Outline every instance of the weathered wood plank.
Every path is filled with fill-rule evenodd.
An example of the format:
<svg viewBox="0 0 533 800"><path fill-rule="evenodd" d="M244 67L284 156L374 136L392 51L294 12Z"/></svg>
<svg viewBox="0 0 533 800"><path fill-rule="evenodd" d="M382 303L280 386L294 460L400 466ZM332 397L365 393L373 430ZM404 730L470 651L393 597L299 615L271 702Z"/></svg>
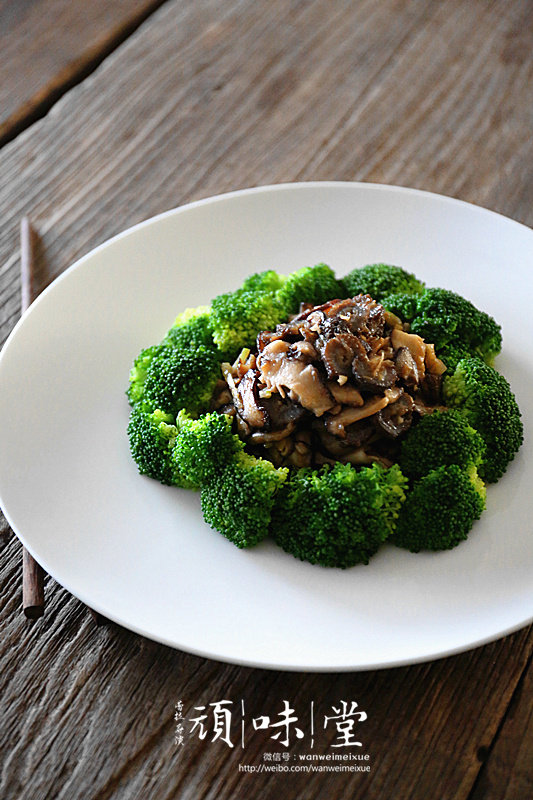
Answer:
<svg viewBox="0 0 533 800"><path fill-rule="evenodd" d="M483 753L486 759L469 800L512 800L533 797L533 666L531 658L516 689L493 747L487 754Z"/></svg>
<svg viewBox="0 0 533 800"><path fill-rule="evenodd" d="M182 201L241 186L295 179L350 178L411 184L491 205L524 221L531 221L530 104L522 102L532 81L531 58L520 62L501 56L522 20L523 3L505 4L497 17L482 4L457 4L460 27L449 6L413 2L403 15L392 2L357 6L362 24L355 24L354 11L344 3L329 4L326 16L319 4L294 4L284 21L281 11L271 16L262 5L244 14L242 7L204 5L196 12L188 5L169 7L165 36L155 24L142 32L146 49L136 48L136 36L122 48L119 60L102 66L94 77L66 98L43 123L20 142L21 159L12 160L10 146L2 154L4 182L2 195L7 206L0 248L9 255L0 272L1 329L10 329L19 311L14 272L17 266L16 227L21 214L29 210L44 234L44 245L53 275L58 273L76 257L121 228ZM261 51L243 66L238 51L227 44L237 38L244 53L261 40ZM14 177L19 191L7 196ZM102 213L102 196L106 197L106 213ZM58 116L70 122L57 126Z"/></svg>
<svg viewBox="0 0 533 800"><path fill-rule="evenodd" d="M23 213L29 213L43 236L41 285L94 245L127 226L173 205L220 191L283 180L326 178L379 180L421 187L485 204L533 224L531 104L524 102L533 80L533 62L526 47L532 30L529 2L381 2L224 2L207 1L201 4L171 2L155 14L86 81L67 94L49 115L0 151L3 179L0 189L0 331L3 340L18 317L18 223ZM97 629L77 601L49 579L46 618L29 626L20 613L20 548L13 536L0 539L4 634L0 643L2 709L0 794L4 797L179 798L291 797L446 798L461 800L472 792L484 755L504 747L509 721L497 732L533 649L531 629L462 656L397 670L345 675L284 674L218 664L164 648L112 625ZM354 698L369 714L360 735L372 758L370 778L361 774L245 774L237 764L260 764L270 745L256 732L243 751L189 737L181 753L173 743L174 703L181 698L187 708L225 698L245 703L251 714L276 714L285 698L302 714L312 700L327 705ZM492 772L491 755L483 768L501 794L513 765L505 756ZM305 739L290 755L309 752ZM331 752L331 737L318 752Z"/></svg>
<svg viewBox="0 0 533 800"><path fill-rule="evenodd" d="M18 134L25 126L44 114L63 92L85 76L165 0L98 0L88 3L65 0L47 0L46 6L38 0L0 0L0 30L2 34L2 49L0 59L0 146Z"/></svg>

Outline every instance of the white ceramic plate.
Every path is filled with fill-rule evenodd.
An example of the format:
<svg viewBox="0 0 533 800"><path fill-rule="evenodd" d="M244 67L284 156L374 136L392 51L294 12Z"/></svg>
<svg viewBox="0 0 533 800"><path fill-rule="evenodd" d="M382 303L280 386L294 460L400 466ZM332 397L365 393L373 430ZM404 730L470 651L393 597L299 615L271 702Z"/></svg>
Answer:
<svg viewBox="0 0 533 800"><path fill-rule="evenodd" d="M533 231L487 210L440 196L407 189L366 184L318 183L263 187L204 200L167 213L124 232L80 260L42 293L14 330L0 356L0 501L12 528L45 569L77 597L112 620L153 639L190 652L230 662L283 669L350 670L399 665L455 653L489 641L528 624L533 616L533 539L531 528L533 462L525 446L501 481L488 489L488 508L466 542L450 552L415 555L387 545L366 565L342 571L303 564L268 542L242 552L203 523L197 494L163 486L139 474L129 455L126 431L129 409L124 393L132 360L143 347L161 340L178 312L237 286L247 274L271 267L285 273L324 260L341 276L354 267L379 260L403 265L428 283L456 290L492 314L504 325L504 348L496 364L511 382L524 414L527 438L531 433L533 350L527 343L533 293Z"/></svg>

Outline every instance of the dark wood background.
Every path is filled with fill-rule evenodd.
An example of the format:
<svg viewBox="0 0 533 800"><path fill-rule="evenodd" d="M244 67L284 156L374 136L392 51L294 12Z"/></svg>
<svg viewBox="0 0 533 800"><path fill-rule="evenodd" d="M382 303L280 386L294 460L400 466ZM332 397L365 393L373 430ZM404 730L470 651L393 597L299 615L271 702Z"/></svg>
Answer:
<svg viewBox="0 0 533 800"><path fill-rule="evenodd" d="M41 288L77 258L118 231L177 204L233 189L275 182L323 179L364 180L423 188L481 204L533 226L533 4L528 0L380 0L268 0L158 0L0 0L0 341L4 341L20 314L18 229L21 216L28 213L42 236L37 275ZM360 797L383 800L526 800L533 797L533 637L531 628L463 655L405 668L350 674L294 674L226 665L171 650L110 624L97 626L81 603L48 578L46 617L32 624L21 614L21 546L2 521L1 551L0 734L0 798L47 798L184 798L191 800ZM187 736L181 749L174 744L174 705L181 698L185 712L224 698L244 703L253 714L277 715L285 698L302 718L312 701L327 711L341 700L356 700L369 716L358 732L371 759L371 773L253 774L239 771L239 764L261 765L265 752L284 750L257 731L243 749ZM314 752L330 753L334 730L327 730ZM311 750L303 743L290 748L291 757Z"/></svg>

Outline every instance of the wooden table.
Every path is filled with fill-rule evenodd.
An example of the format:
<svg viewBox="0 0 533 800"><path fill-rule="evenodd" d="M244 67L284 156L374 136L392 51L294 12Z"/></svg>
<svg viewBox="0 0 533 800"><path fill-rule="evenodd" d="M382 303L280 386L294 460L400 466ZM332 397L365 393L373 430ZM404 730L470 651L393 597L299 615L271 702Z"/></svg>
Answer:
<svg viewBox="0 0 533 800"><path fill-rule="evenodd" d="M170 207L226 190L269 183L322 179L363 180L423 188L481 204L533 226L533 8L529 0L411 0L286 0L203 0L91 0L0 0L0 134L1 138L0 321L3 342L19 316L19 221L27 212L42 235L37 277L41 288L77 258L118 231ZM166 648L111 624L97 626L82 604L49 578L46 584L46 617L32 624L21 613L21 546L4 521L1 538L2 625L1 658L0 793L1 798L128 798L211 798L332 798L524 800L533 796L533 637L531 627L466 654L405 668L350 674L298 674L252 669L218 663ZM183 747L175 744L175 706L181 699L185 713L225 698L256 712L276 716L287 699L304 724L312 700L323 709L354 699L369 717L358 730L370 757L371 772L255 773L240 766L274 765L283 747L256 734L242 748L188 734ZM331 754L336 732L330 725L315 747L315 753ZM278 765L292 765L296 754L310 750L296 743Z"/></svg>

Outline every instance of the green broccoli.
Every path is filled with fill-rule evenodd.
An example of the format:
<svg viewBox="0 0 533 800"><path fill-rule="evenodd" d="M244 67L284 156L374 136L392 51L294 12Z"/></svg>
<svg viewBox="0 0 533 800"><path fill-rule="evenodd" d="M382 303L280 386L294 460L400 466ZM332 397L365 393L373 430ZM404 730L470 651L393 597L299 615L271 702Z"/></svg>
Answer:
<svg viewBox="0 0 533 800"><path fill-rule="evenodd" d="M154 345L141 351L134 361L133 367L130 371L128 388L126 392L129 401L132 406L144 396L144 387L149 366L154 356L160 349L161 345Z"/></svg>
<svg viewBox="0 0 533 800"><path fill-rule="evenodd" d="M240 452L244 450L244 443L239 437L231 432L232 424L231 417L215 412L205 414L197 419L192 419L183 410L178 414L176 425L179 433L172 456L177 470L193 483L200 485L214 478L216 474Z"/></svg>
<svg viewBox="0 0 533 800"><path fill-rule="evenodd" d="M396 545L414 552L422 550L442 550L451 549L467 538L474 522L480 517L485 505L485 487L473 465L466 470L454 464L450 466L442 466L430 472L415 483L409 492L400 512L396 529L390 541Z"/></svg>
<svg viewBox="0 0 533 800"><path fill-rule="evenodd" d="M478 358L467 358L459 361L454 373L450 375L445 374L443 385L444 400L448 405L457 409L485 440L486 450L479 467L479 475L488 482L496 482L504 473L509 463L521 446L523 439L523 428L520 411L510 387L505 378L494 369Z"/></svg>
<svg viewBox="0 0 533 800"><path fill-rule="evenodd" d="M267 270L262 272L253 274L245 279L240 290L266 293L271 292L275 292L282 287L286 280L285 276L279 274L273 270Z"/></svg>
<svg viewBox="0 0 533 800"><path fill-rule="evenodd" d="M372 264L359 268L354 269L342 279L348 295L352 297L361 294L368 294L379 303L386 295L397 294L418 295L424 291L424 283L401 267L380 263Z"/></svg>
<svg viewBox="0 0 533 800"><path fill-rule="evenodd" d="M275 292L259 292L255 290L238 289L239 290L217 296L212 302L212 311L213 337L220 350L231 353L234 358L243 347L250 347L254 345L258 333L263 330L272 330L280 322L287 318L286 312L283 306L278 300Z"/></svg>
<svg viewBox="0 0 533 800"><path fill-rule="evenodd" d="M302 469L293 473L278 495L272 517L271 533L282 548L300 559L327 566L345 568L360 563L366 564L385 539L393 532L401 505L405 499L406 480L397 464L387 470L377 464L357 470L350 465L337 463L333 467L325 466L317 471Z"/></svg>
<svg viewBox="0 0 533 800"><path fill-rule="evenodd" d="M470 355L477 355L490 363L501 350L501 329L492 317L476 308L472 303L461 296L449 290L436 288L427 290L417 299L416 313L412 319L410 331L433 343L438 355L441 349L453 345L467 350Z"/></svg>
<svg viewBox="0 0 533 800"><path fill-rule="evenodd" d="M128 431L131 453L138 467L140 473L155 479L166 485L175 485L184 488L195 488L193 483L185 479L176 467L172 459L172 453L178 432L173 415L164 412L158 409L152 412L144 409L142 403L138 403L133 406L128 427Z"/></svg>
<svg viewBox="0 0 533 800"><path fill-rule="evenodd" d="M230 462L214 473L201 489L201 506L205 521L240 548L251 547L263 539L267 534L276 493L287 477L287 468L276 469L270 461L255 457L238 451Z"/></svg>
<svg viewBox="0 0 533 800"><path fill-rule="evenodd" d="M416 313L416 306L417 296L403 293L393 293L382 298L380 302L383 307L400 318L402 322L410 322L414 317Z"/></svg>
<svg viewBox="0 0 533 800"><path fill-rule="evenodd" d="M318 305L334 299L347 297L346 289L342 281L337 280L332 269L325 264L320 263L311 267L305 267L289 275L280 289L276 292L276 298L285 310L287 315L291 313L297 313L301 302L311 303L313 305Z"/></svg>
<svg viewBox="0 0 533 800"><path fill-rule="evenodd" d="M219 360L219 355L214 347L210 349L200 345L195 349L184 348L180 349L167 344L160 346L152 358L147 370L142 400L145 408L152 410L160 408L169 413L177 414L181 408L193 415L203 412L208 408L215 384L221 376Z"/></svg>
<svg viewBox="0 0 533 800"><path fill-rule="evenodd" d="M403 472L411 479L418 479L439 467L454 464L466 469L470 465L478 466L485 451L485 443L479 433L471 427L466 419L457 410L449 410L444 412L436 411L421 418L419 422L409 430L402 444L399 462Z"/></svg>
<svg viewBox="0 0 533 800"><path fill-rule="evenodd" d="M210 309L207 305L199 307L187 309L178 316L173 326L161 343L144 349L135 360L130 373L130 383L126 393L131 405L142 399L144 395L145 383L149 367L155 355L165 352L165 344L181 350L194 349L200 346L213 350L215 349L212 334L212 327L210 319ZM224 360L225 354L220 353L219 361Z"/></svg>
<svg viewBox="0 0 533 800"><path fill-rule="evenodd" d="M199 346L203 346L207 348L213 348L213 331L209 306L200 306L200 307L187 309L179 315L163 340L163 344L169 344L175 347L180 348L188 347L195 348Z"/></svg>
<svg viewBox="0 0 533 800"><path fill-rule="evenodd" d="M449 374L453 373L459 361L466 358L470 358L471 355L468 349L465 345L457 344L450 344L438 349L438 355L439 359L442 360L446 367Z"/></svg>

